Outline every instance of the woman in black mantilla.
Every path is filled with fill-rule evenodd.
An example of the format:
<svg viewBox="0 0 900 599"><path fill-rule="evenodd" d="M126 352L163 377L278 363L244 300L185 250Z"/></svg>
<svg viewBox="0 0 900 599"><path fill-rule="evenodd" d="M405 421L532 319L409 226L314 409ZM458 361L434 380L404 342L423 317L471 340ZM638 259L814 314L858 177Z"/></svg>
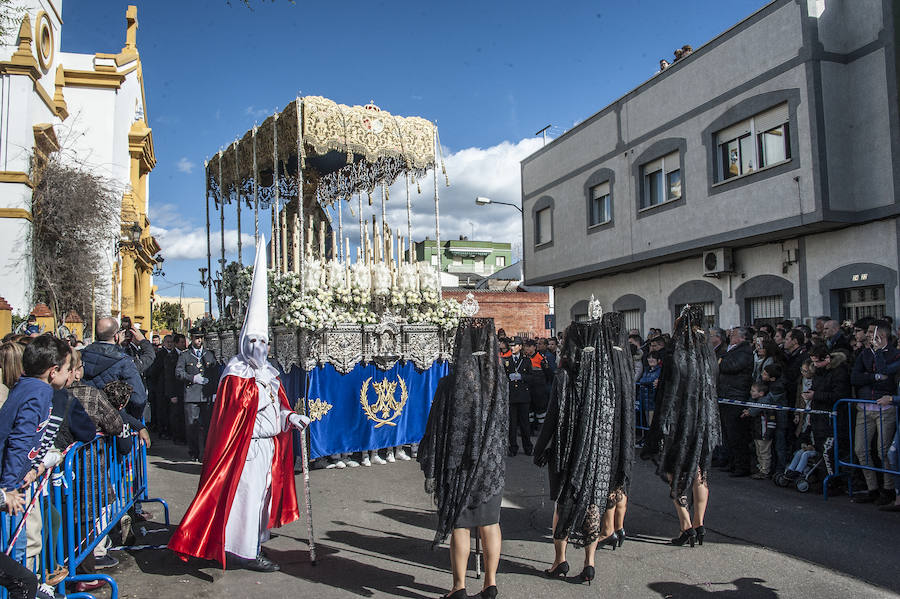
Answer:
<svg viewBox="0 0 900 599"><path fill-rule="evenodd" d="M424 435L419 447L418 460L425 475L425 489L434 496L438 520L433 547L450 536L450 546L453 587L446 597L457 599L466 598L465 577L470 548L470 528L478 526L485 557L485 572L483 589L476 597L492 598L497 596L496 575L501 547L499 516L505 477L505 461L508 427L508 384L498 359L498 347L492 318L462 318L457 330L450 373L439 382Z"/></svg>
<svg viewBox="0 0 900 599"><path fill-rule="evenodd" d="M716 391L717 365L714 352L708 343L704 331L702 307L685 306L675 324L671 351L660 380L660 390L657 394L657 407L642 457L654 453L658 473L670 486L670 495L674 502L679 521L681 534L670 541L676 545L702 543L705 534L704 519L709 493L707 476L711 463L713 448L720 443L720 422ZM688 507L689 503L687 495L689 488L693 498L693 520Z"/></svg>
<svg viewBox="0 0 900 599"><path fill-rule="evenodd" d="M634 433L634 399L633 366L622 315L610 312L599 320L571 324L566 331L561 362L554 382L550 406L536 446L534 462L538 465L549 464L550 491L555 503L553 526L555 560L545 575L560 579L569 571L565 550L569 541L585 548L585 562L579 580L590 582L594 577L594 556L598 542L616 547L624 540L624 528L618 535L614 525L624 521L624 510L633 459Z"/></svg>

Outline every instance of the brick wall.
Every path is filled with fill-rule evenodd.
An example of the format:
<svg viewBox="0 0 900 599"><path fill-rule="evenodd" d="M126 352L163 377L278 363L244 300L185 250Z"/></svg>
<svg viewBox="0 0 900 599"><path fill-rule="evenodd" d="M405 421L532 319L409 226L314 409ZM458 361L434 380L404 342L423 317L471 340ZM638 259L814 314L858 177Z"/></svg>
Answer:
<svg viewBox="0 0 900 599"><path fill-rule="evenodd" d="M548 293L520 292L505 292L472 290L444 289L443 298L451 298L461 302L465 299L467 293L472 292L479 304L480 308L477 317L493 317L497 329L503 328L510 337L517 334L546 337L552 333L544 328L544 317L548 312Z"/></svg>

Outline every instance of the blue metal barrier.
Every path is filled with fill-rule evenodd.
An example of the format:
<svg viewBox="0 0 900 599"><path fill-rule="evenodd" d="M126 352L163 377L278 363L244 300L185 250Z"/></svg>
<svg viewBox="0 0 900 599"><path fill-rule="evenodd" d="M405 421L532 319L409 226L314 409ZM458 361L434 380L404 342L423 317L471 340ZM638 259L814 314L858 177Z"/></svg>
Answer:
<svg viewBox="0 0 900 599"><path fill-rule="evenodd" d="M653 399L655 393L655 389L652 383L636 383L635 402L635 428L636 438L641 432L645 432L649 430L652 419L653 410L650 409L650 405Z"/></svg>
<svg viewBox="0 0 900 599"><path fill-rule="evenodd" d="M876 410L868 410L860 406L877 404L874 400L842 399L834 404L833 412L835 416L833 424L835 470L826 479L826 488L829 480L839 476L846 476L849 496L853 496L852 479L848 472L841 473L841 468L848 470L856 469L861 471L880 472L885 477L900 477L900 466L889 467L888 453L900 423L900 411L894 406ZM847 435L842 439L838 426L838 413L845 406L849 417L847 421ZM860 463L841 459L841 441L848 443L851 454L856 456ZM876 438L878 442L881 467L876 466L873 457L870 453L871 444ZM870 425L867 413L877 413L874 430ZM861 448L853 441L861 433L864 440ZM853 416L853 406L857 406L855 418ZM889 415L893 410L893 418Z"/></svg>
<svg viewBox="0 0 900 599"><path fill-rule="evenodd" d="M41 540L40 552L35 553L34 546L27 552L35 554L17 556L24 565L33 571L42 583L47 581L58 567L67 569L67 576L57 584L57 591L65 595L65 584L101 580L110 585L112 599L118 599L118 587L109 575L93 574L76 575L76 568L126 514L136 501L161 503L165 513L165 524L169 525L169 510L165 500L149 497L148 490L146 447L134 433L131 450L124 456L117 455L114 437L99 436L87 444L76 443L65 454L62 462L54 468L34 509L36 513L27 523L20 535L27 535L27 525L38 525L41 533L35 537ZM0 544L5 552L19 518L6 514L0 517ZM66 596L73 599L93 597L84 593L73 593ZM30 486L32 496L39 490L39 480ZM7 599L6 590L0 587L0 599Z"/></svg>

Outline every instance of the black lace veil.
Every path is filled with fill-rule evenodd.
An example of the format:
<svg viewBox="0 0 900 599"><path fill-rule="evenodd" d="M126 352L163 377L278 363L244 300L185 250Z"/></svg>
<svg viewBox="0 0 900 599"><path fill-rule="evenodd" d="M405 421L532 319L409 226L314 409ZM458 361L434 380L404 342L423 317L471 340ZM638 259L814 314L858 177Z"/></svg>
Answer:
<svg viewBox="0 0 900 599"><path fill-rule="evenodd" d="M425 490L432 494L437 508L438 521L434 545L446 539L464 509L476 507L503 492L505 477L505 458L508 424L508 382L501 370L493 318L461 318L456 332L453 356L449 374L440 381L434 398L424 436L419 446L418 460L425 476Z"/></svg>
<svg viewBox="0 0 900 599"><path fill-rule="evenodd" d="M704 314L700 306L685 306L675 324L672 349L660 381L662 392L657 394L656 412L647 441L653 444L652 451L657 454L657 472L670 486L670 495L682 505L687 505L687 497L696 475L705 481L711 463L713 448L720 443L720 423L716 392L717 364L713 350L708 343L704 328Z"/></svg>
<svg viewBox="0 0 900 599"><path fill-rule="evenodd" d="M584 323L573 323L567 328L561 363L553 387L559 409L555 444L555 470L560 473L563 481L557 503L558 523L553 536L558 539L566 538L578 545L589 544L599 537L600 520L611 496L627 491L633 459L634 427L634 389L632 357L627 347L627 333L622 315L618 313L607 313L600 319Z"/></svg>

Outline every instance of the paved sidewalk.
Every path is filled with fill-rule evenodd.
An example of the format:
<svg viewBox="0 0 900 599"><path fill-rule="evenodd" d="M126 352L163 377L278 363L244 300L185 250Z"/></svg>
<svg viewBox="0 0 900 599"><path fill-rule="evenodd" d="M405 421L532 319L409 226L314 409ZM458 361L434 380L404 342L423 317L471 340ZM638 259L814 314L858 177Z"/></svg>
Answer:
<svg viewBox="0 0 900 599"><path fill-rule="evenodd" d="M621 549L597 551L597 577L591 587L543 578L540 571L552 561L553 549L548 535L553 506L547 499L546 471L540 471L523 455L508 460L507 484L501 522L504 537L499 579L501 597L621 597L724 598L825 597L893 597L900 589L896 566L896 544L900 537L900 515L878 512L873 506L851 504L845 496L828 500L775 487L770 482L713 475L705 546L681 549L665 543L679 529L665 487L646 462L636 461L626 528L630 537ZM278 530L267 546L269 555L283 567L281 572L266 575L247 571L223 571L214 564L193 559L186 564L166 550L117 552L122 564L106 572L117 580L122 598L225 597L245 598L438 597L450 586L449 555L445 545L432 552L433 509L416 461L364 468L312 472L313 504L318 566L310 565L304 519ZM151 492L168 500L173 524L179 521L195 492L201 466L186 462L185 448L161 442L153 445L150 470ZM146 508L157 516L142 541L162 544L166 539L160 506L149 503ZM571 575L579 573L583 553L570 548ZM481 584L470 570L469 593L478 592Z"/></svg>

